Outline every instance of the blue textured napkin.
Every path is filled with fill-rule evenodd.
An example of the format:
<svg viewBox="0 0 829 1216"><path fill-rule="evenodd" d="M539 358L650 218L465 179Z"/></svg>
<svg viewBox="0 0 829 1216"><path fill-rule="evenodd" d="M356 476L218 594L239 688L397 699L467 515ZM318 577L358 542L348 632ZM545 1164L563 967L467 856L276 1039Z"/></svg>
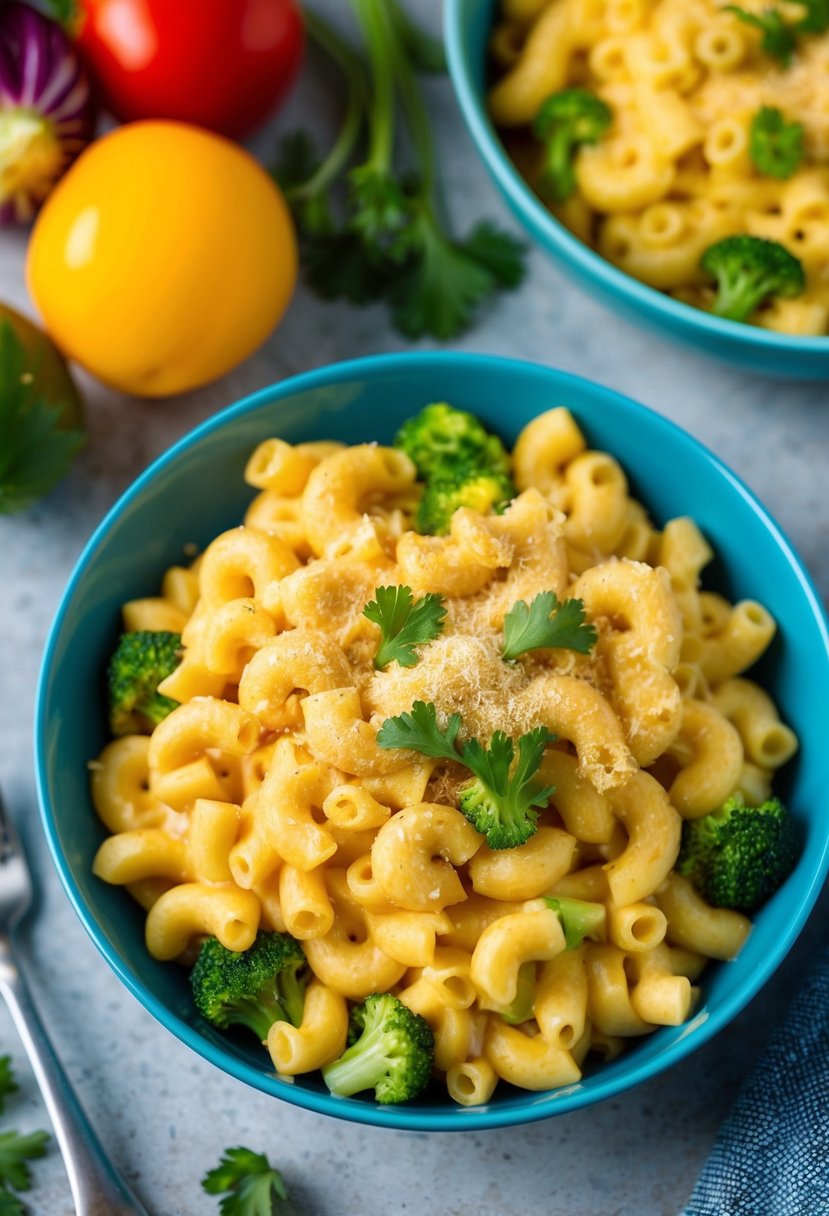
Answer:
<svg viewBox="0 0 829 1216"><path fill-rule="evenodd" d="M683 1216L826 1216L829 1212L829 950L825 950L795 998L782 1024L775 1030L762 1056L739 1092L733 1109L722 1126Z"/></svg>

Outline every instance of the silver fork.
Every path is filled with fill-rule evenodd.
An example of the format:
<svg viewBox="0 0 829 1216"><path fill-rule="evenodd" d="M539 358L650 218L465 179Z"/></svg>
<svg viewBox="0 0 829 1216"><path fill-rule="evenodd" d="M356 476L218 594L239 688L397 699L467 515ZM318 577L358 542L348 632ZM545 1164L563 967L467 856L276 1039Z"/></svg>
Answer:
<svg viewBox="0 0 829 1216"><path fill-rule="evenodd" d="M111 1165L83 1111L48 1038L15 959L14 933L31 905L32 889L26 861L0 795L0 991L9 1008L43 1095L65 1163L77 1216L147 1216L146 1210L132 1194Z"/></svg>

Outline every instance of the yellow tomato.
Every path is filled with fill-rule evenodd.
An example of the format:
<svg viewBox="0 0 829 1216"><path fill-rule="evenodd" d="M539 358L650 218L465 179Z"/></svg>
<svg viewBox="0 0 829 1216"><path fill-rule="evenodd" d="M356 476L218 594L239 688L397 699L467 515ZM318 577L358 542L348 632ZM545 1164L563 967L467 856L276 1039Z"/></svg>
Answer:
<svg viewBox="0 0 829 1216"><path fill-rule="evenodd" d="M103 381L129 394L160 396L186 391L217 378L247 357L266 339L286 309L297 279L297 249L292 220L281 193L264 169L240 146L192 125L149 120L120 127L89 147L56 187L39 214L30 241L27 264L28 288L49 332L62 350Z"/></svg>

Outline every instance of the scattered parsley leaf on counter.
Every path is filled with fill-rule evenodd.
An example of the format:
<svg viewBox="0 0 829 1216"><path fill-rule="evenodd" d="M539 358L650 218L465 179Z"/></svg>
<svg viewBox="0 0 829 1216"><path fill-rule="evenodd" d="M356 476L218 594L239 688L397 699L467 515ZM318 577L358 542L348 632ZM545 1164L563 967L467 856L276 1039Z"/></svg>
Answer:
<svg viewBox="0 0 829 1216"><path fill-rule="evenodd" d="M796 47L795 28L786 22L779 10L770 7L759 14L752 13L736 5L727 5L723 11L731 13L744 23L762 31L761 49L772 57L776 58L782 67L788 67Z"/></svg>
<svg viewBox="0 0 829 1216"><path fill-rule="evenodd" d="M762 106L754 116L750 128L749 151L752 162L760 173L781 180L789 178L797 169L804 155L803 126L797 122L787 122L782 111L774 107Z"/></svg>
<svg viewBox="0 0 829 1216"><path fill-rule="evenodd" d="M459 809L478 831L485 835L490 849L514 848L526 842L537 828L537 808L544 808L555 789L551 786L542 788L535 777L547 745L556 737L541 725L518 738L518 756L515 765L515 743L503 732L495 731L488 746L473 738L455 746L462 720L459 714L451 714L444 730L438 726L435 703L416 701L410 712L385 720L377 735L378 744L384 748L405 748L435 758L459 762L469 769L475 778L459 789Z"/></svg>
<svg viewBox="0 0 829 1216"><path fill-rule="evenodd" d="M386 298L397 330L413 340L427 335L446 341L472 325L477 307L496 291L516 287L524 275L524 245L489 222L481 222L467 238L455 239L445 222L439 208L432 124L420 91L418 72L443 70L442 44L415 25L395 0L351 0L362 30L366 59L311 11L305 10L308 36L340 69L347 87L347 104L339 134L325 158L316 164L303 137L294 137L284 149L276 174L296 219L307 281L322 298L344 298L358 305ZM399 167L400 113L408 130L411 166ZM333 187L346 185L345 205L337 219L334 214Z"/></svg>
<svg viewBox="0 0 829 1216"><path fill-rule="evenodd" d="M14 1130L0 1133L0 1188L11 1188L21 1192L29 1190L31 1185L31 1175L27 1161L44 1156L49 1135L46 1131L38 1131L26 1134L21 1134Z"/></svg>
<svg viewBox="0 0 829 1216"><path fill-rule="evenodd" d="M560 602L553 591L538 593L529 605L523 600L517 601L504 620L504 641L502 657L509 661L528 651L541 648L559 648L570 649L582 654L588 654L597 641L597 632L594 626L585 622L585 608L582 600L574 598Z"/></svg>
<svg viewBox="0 0 829 1216"><path fill-rule="evenodd" d="M15 1079L10 1056L5 1055L0 1058L0 1113L4 1111L5 1098L17 1091L18 1087L17 1083Z"/></svg>
<svg viewBox="0 0 829 1216"><path fill-rule="evenodd" d="M26 1209L22 1201L19 1197L4 1189L0 1191L0 1216L26 1216Z"/></svg>
<svg viewBox="0 0 829 1216"><path fill-rule="evenodd" d="M375 668L382 669L395 660L401 667L412 667L419 661L414 646L434 640L441 632L446 614L442 596L431 592L415 601L410 586L399 586L377 587L375 591L376 599L369 602L363 609L363 615L381 628L381 642L374 660Z"/></svg>
<svg viewBox="0 0 829 1216"><path fill-rule="evenodd" d="M223 1195L220 1205L221 1216L276 1216L281 1201L287 1199L287 1191L280 1172L271 1166L266 1156L241 1147L226 1149L218 1167L208 1172L202 1182L202 1187L208 1194Z"/></svg>

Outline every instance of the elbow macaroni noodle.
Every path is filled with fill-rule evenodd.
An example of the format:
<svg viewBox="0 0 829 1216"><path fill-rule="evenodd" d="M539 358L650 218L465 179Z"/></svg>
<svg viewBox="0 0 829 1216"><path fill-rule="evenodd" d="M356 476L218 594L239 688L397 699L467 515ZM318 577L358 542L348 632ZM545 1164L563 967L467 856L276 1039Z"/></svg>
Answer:
<svg viewBox="0 0 829 1216"><path fill-rule="evenodd" d="M807 290L796 299L772 301L757 311L754 321L765 328L796 335L825 335L829 329L829 281L825 272L829 243L829 109L825 103L829 34L800 37L792 64L784 68L761 48L761 33L728 12L722 0L609 0L597 5L575 0L502 0L489 47L499 77L489 93L489 109L523 175L535 186L541 169L534 148L522 135L549 94L574 86L589 88L611 107L614 123L598 144L580 147L575 157L576 192L563 203L550 204L554 214L580 238L623 271L696 307L709 308L714 295L699 261L707 246L739 232L779 241L801 260L807 279ZM759 173L748 154L751 119L765 106L781 110L787 122L802 124L805 154L798 168L784 181ZM745 6L756 15L770 6L751 2Z"/></svg>
<svg viewBox="0 0 829 1216"><path fill-rule="evenodd" d="M117 738L91 763L94 806L109 833L93 863L99 879L124 886L147 911L146 944L155 959L188 961L205 933L234 951L248 948L259 929L288 932L301 942L312 974L301 1025L274 1024L266 1042L275 1068L287 1077L318 1069L344 1050L349 1004L375 991L392 991L430 1023L436 1038L435 1066L453 1099L465 1106L489 1101L500 1079L533 1090L577 1082L587 1054L612 1059L626 1039L688 1018L705 961L734 957L751 928L745 916L709 907L675 868L682 820L706 814L736 790L761 793L798 744L766 693L741 674L771 640L775 623L758 603L732 604L700 587L700 570L714 556L691 519L672 520L656 532L612 456L590 451L570 412L558 407L532 420L519 437L513 457L518 496L501 516L458 511L448 537L422 537L409 530L418 488L409 461L391 448L264 441L252 455L246 478L263 495L278 495L291 509L219 535L192 567L169 570L158 599L133 602L124 609L128 625L183 628L183 660L163 688L182 702L150 734ZM465 730L483 739L499 728L513 737L542 724L559 737L547 747L537 777L555 790L530 840L514 849L492 850L457 807L457 766L377 745L377 727L418 700L434 700L439 714L461 713ZM374 671L378 629L361 615L376 586L407 583L445 594L447 614L442 635L419 648L417 665ZM531 652L509 665L499 657L503 617L515 601L546 589L581 598L599 639L588 656L564 649ZM571 950L545 894L603 903L601 939ZM511 0L521 28L565 7ZM637 5L608 4L608 20L622 24ZM530 995L519 1026L505 1015Z"/></svg>

